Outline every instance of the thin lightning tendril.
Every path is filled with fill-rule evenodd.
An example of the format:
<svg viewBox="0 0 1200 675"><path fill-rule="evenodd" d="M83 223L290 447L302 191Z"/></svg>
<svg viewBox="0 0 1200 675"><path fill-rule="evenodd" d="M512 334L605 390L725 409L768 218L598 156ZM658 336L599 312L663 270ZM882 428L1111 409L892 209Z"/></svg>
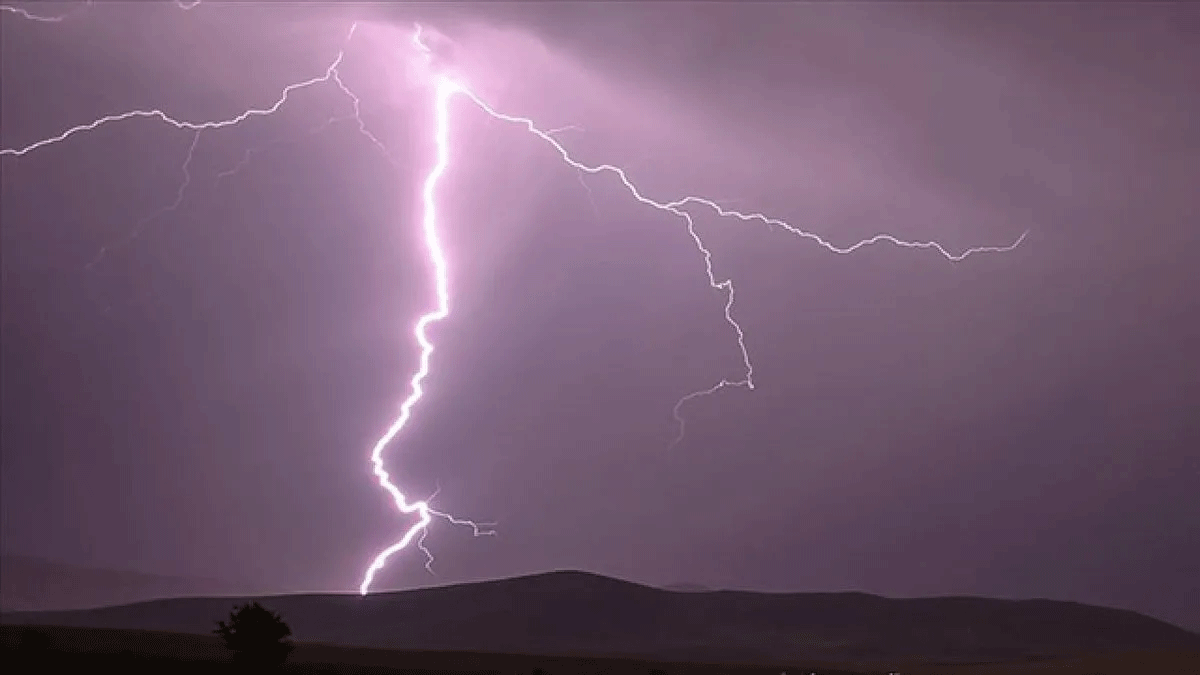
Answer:
<svg viewBox="0 0 1200 675"><path fill-rule="evenodd" d="M214 182L218 182L236 175L248 165L256 155L266 151L270 147L288 142L289 139L276 139L258 146L247 148L238 162L228 169L221 171L215 175ZM351 116L332 116L320 124L308 130L307 135L315 135L325 130L338 122L347 121L355 118Z"/></svg>
<svg viewBox="0 0 1200 675"><path fill-rule="evenodd" d="M414 407L424 395L424 383L429 374L434 347L427 329L451 315L447 259L438 231L437 189L450 164L450 101L456 96L463 96L491 118L520 126L552 147L564 163L576 171L591 200L592 194L584 179L586 175L612 174L637 202L681 219L702 259L709 287L724 293L723 317L735 335L744 371L740 379L722 379L710 387L690 393L680 398L671 410L679 430L670 447L682 441L685 429L682 410L690 401L730 388L755 389L754 372L743 328L733 316L735 289L731 278L718 279L713 270L712 253L698 233L690 208L703 208L722 218L759 222L813 242L833 253L848 254L869 245L885 242L902 248L931 249L954 263L978 253L1013 251L1029 233L1025 231L1010 245L976 247L954 254L935 241L906 241L889 234L879 234L846 247L838 246L811 232L758 212L743 212L722 206L716 201L695 195L665 202L646 197L621 167L609 164L590 165L576 160L554 136L560 132L580 127L570 126L542 131L532 119L505 114L494 109L461 82L447 75L435 74L433 92L435 161L424 181L421 193L422 215L421 225L426 249L432 267L436 307L418 318L412 332L420 347L418 366L409 381L409 394L402 402L397 416L374 445L369 456L373 474L401 513L417 517L400 539L377 554L365 572L358 589L364 596L391 556L413 544L425 557L425 569L432 574L434 557L424 543L434 517L471 529L475 536L495 535L494 523L480 523L455 517L430 506L440 487L428 498L411 502L393 481L384 464L384 452L411 419ZM19 157L105 125L136 118L153 118L179 129L196 132L181 170L184 178L173 203L138 222L127 239L133 238L150 221L180 206L191 181L190 164L202 132L238 125L253 118L270 116L281 108L296 91L332 82L351 102L360 133L392 160L388 147L369 131L361 115L361 100L342 79L339 70L345 55L345 46L322 75L285 86L272 106L249 109L229 119L198 122L181 120L157 109L132 111L105 116L19 148L0 148L0 156ZM33 21L58 22L64 17L42 17L13 6L0 5L0 9ZM413 46L427 58L433 54L423 41L419 24L412 37ZM218 179L234 174L248 162L254 150L248 150L236 166L219 174ZM316 128L314 132L351 117L334 118ZM179 9L192 9L201 3L177 1ZM350 28L347 41L353 36L357 23ZM111 247L104 247L91 266Z"/></svg>
<svg viewBox="0 0 1200 675"><path fill-rule="evenodd" d="M270 116L279 110L290 98L293 93L332 80L344 57L344 48L323 75L286 86L273 104L265 108L254 108L246 110L233 117L221 120L196 122L178 119L158 109L128 111L123 113L104 116L87 123L72 127L56 135L39 140L21 148L0 148L0 156L22 156L44 147L64 141L77 134L94 130L108 124L138 118L148 118L157 119L178 129L195 131L214 130L238 125L252 118Z"/></svg>
<svg viewBox="0 0 1200 675"><path fill-rule="evenodd" d="M0 12L5 12L14 14L26 20L45 23L57 23L63 21L66 15L52 16L48 16L35 14L21 7L6 5L0 5Z"/></svg>
<svg viewBox="0 0 1200 675"><path fill-rule="evenodd" d="M91 270L102 261L111 250L128 243L139 236L146 226L158 218L168 213L176 211L182 204L192 180L190 168L203 130L196 130L181 169L183 179L177 190L176 197L172 203L139 220L131 230L121 239L113 243L102 246L93 260L85 266L85 270Z"/></svg>
<svg viewBox="0 0 1200 675"><path fill-rule="evenodd" d="M79 12L91 8L95 0L84 0L82 5L61 15L49 16L36 14L22 7L13 5L0 5L0 12L12 13L26 20L44 23L59 23ZM178 8L185 11L191 10L202 4L202 0L173 0L173 4Z"/></svg>

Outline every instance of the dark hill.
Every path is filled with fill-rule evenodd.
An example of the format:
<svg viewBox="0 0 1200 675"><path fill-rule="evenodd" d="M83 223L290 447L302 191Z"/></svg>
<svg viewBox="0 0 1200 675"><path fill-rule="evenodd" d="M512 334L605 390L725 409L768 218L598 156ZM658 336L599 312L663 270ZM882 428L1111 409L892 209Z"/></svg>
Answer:
<svg viewBox="0 0 1200 675"><path fill-rule="evenodd" d="M1200 651L1200 636L1135 612L1047 600L1014 601L964 597L892 599L861 593L774 594L726 591L677 593L581 572L556 572L510 579L373 595L294 595L259 598L289 620L299 640L383 648L497 652L552 655L586 654L732 663L784 663L805 660L842 661L919 660L965 662L1155 650ZM82 611L5 614L2 622L205 633L242 598L185 598Z"/></svg>

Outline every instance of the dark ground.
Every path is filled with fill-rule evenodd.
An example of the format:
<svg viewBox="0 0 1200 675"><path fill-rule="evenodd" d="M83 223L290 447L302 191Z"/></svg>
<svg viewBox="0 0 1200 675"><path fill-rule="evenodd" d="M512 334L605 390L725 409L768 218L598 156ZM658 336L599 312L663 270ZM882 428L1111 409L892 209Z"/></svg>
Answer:
<svg viewBox="0 0 1200 675"><path fill-rule="evenodd" d="M1194 675L1200 672L1200 652L1147 652L1009 663L940 665L936 664L830 664L814 663L777 666L689 664L627 659L535 656L462 652L434 652L364 649L299 642L283 673L359 674L420 673L528 675L540 669L547 675L649 675L657 670L667 675L777 675L781 673L831 675L861 675L899 672L908 675L1019 675L1045 673L1060 675L1127 675L1133 672L1160 675ZM76 672L107 670L122 673L212 673L235 672L228 653L217 637L150 631L51 627L0 626L0 655L6 673Z"/></svg>

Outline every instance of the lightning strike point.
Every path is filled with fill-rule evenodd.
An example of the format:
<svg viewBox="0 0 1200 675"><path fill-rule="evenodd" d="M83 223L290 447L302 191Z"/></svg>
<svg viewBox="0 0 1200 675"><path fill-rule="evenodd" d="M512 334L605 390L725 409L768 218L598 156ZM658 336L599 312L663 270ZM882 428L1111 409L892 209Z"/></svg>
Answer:
<svg viewBox="0 0 1200 675"><path fill-rule="evenodd" d="M460 521L440 512L434 512L424 500L409 504L404 494L391 480L383 464L383 454L391 442L410 421L413 408L424 395L423 383L429 372L434 346L427 334L428 327L447 318L450 313L447 259L439 237L436 196L437 185L449 165L449 99L463 90L456 82L440 77L436 85L434 101L436 161L425 180L422 195L422 227L426 249L433 267L436 304L434 309L418 318L413 332L421 348L418 369L410 381L410 394L401 405L400 414L375 445L371 454L373 472L379 483L392 497L398 509L405 514L418 513L418 519L399 540L378 554L368 568L360 585L360 593L366 596L377 573L384 567L391 556L404 548L420 533L418 545L426 556L426 568L430 569L433 557L421 541L433 517L441 517L455 524L470 524L478 536L484 532L469 521Z"/></svg>

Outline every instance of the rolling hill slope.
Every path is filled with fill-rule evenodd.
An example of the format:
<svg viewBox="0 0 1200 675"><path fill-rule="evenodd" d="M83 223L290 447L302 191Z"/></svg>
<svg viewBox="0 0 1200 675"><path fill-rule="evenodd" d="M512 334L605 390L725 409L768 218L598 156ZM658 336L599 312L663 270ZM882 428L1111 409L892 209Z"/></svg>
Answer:
<svg viewBox="0 0 1200 675"><path fill-rule="evenodd" d="M580 572L556 572L525 577L359 597L351 595L294 595L259 598L289 621L298 640L380 648L491 652L552 655L600 655L730 663L783 663L801 660L846 661L912 660L952 662L977 662L1148 650L1200 651L1200 636L1135 612L1048 600L1014 601L964 597L892 599L861 593L774 594L726 591L674 592ZM207 634L240 598L184 598L81 611L4 614L3 623L160 630Z"/></svg>

